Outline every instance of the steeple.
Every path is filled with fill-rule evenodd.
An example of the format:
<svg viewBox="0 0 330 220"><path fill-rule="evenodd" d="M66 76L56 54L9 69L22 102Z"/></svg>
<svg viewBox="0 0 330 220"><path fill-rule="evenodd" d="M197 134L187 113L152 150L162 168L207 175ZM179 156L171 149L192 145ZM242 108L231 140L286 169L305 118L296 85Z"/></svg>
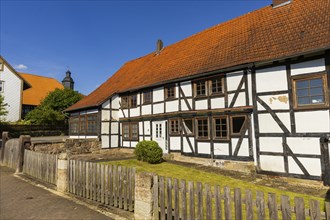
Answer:
<svg viewBox="0 0 330 220"><path fill-rule="evenodd" d="M71 72L69 70L66 72L66 76L62 81L62 83L65 88L69 88L73 90L74 88L74 82L71 76Z"/></svg>

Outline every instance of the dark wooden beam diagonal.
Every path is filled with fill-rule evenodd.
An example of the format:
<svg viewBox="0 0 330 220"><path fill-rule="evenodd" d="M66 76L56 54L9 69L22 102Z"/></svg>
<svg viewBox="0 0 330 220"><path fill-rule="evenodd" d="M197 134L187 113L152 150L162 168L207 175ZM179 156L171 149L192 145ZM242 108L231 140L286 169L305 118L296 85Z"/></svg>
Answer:
<svg viewBox="0 0 330 220"><path fill-rule="evenodd" d="M179 87L179 92L186 104L190 112L191 110L192 112L192 108L189 103L180 85Z"/></svg>
<svg viewBox="0 0 330 220"><path fill-rule="evenodd" d="M250 121L251 120L247 117L244 123L242 131L241 131L239 139L236 145L235 150L233 156L237 156L242 144L245 134L249 127Z"/></svg>
<svg viewBox="0 0 330 220"><path fill-rule="evenodd" d="M234 105L237 99L240 92L245 81L245 79L246 75L243 75L239 84L232 100L229 106L229 108L232 108Z"/></svg>
<svg viewBox="0 0 330 220"><path fill-rule="evenodd" d="M182 128L184 132L183 132L187 141L192 153L195 155L195 152L192 146L192 144L189 138L189 137L186 129L183 125Z"/></svg>
<svg viewBox="0 0 330 220"><path fill-rule="evenodd" d="M294 153L292 151L288 145L289 144L283 143L283 145L285 148L288 155L289 156L291 156L302 171L305 174L303 175L310 176L309 172L306 169L303 165L298 159Z"/></svg>
<svg viewBox="0 0 330 220"><path fill-rule="evenodd" d="M282 122L276 114L272 110L263 100L258 97L256 97L257 101L270 113L273 118L277 123L283 131L286 134L290 134L290 132Z"/></svg>
<svg viewBox="0 0 330 220"><path fill-rule="evenodd" d="M125 118L126 118L125 114L122 108L121 107L121 102L119 100L119 103L120 109L124 117Z"/></svg>

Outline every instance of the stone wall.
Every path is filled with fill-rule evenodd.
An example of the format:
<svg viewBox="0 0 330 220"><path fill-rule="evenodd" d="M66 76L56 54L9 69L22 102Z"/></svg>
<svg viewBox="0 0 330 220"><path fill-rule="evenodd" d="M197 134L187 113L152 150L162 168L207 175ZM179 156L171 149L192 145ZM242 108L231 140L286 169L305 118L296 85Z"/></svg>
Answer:
<svg viewBox="0 0 330 220"><path fill-rule="evenodd" d="M99 152L101 148L101 142L97 139L66 139L66 141L64 142L39 142L33 143L32 141L31 150L38 152L42 152L44 153L55 154L66 153L70 155L84 154L89 153Z"/></svg>

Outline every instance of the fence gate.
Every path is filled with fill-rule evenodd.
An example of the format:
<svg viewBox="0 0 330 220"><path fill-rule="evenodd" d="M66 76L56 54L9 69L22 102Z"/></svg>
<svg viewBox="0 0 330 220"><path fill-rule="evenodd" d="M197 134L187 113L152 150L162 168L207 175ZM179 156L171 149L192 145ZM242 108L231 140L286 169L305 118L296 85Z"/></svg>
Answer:
<svg viewBox="0 0 330 220"><path fill-rule="evenodd" d="M323 184L326 186L330 186L330 169L329 144L329 138L323 137L320 138L321 157L321 162L322 176Z"/></svg>

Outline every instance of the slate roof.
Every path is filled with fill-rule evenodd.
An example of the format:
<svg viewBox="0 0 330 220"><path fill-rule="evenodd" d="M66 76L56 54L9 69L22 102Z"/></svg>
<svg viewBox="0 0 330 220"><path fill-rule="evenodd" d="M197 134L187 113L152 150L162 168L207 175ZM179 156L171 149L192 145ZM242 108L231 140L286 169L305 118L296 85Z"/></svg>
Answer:
<svg viewBox="0 0 330 220"><path fill-rule="evenodd" d="M64 88L62 84L55 79L31 74L23 73L19 73L20 76L31 85L31 88L27 89L23 91L23 100L22 104L25 105L33 105L35 106L40 105L41 101L46 97L48 93L53 91L57 88L62 89Z"/></svg>
<svg viewBox="0 0 330 220"><path fill-rule="evenodd" d="M99 106L110 97L116 93L161 83L165 83L171 80L192 76L226 68L255 62L268 61L330 48L330 0L294 0L289 4L275 8L268 6L217 25L164 48L158 56L153 52L140 58L127 62L112 76L105 82L82 100L67 109L69 111L90 107Z"/></svg>

